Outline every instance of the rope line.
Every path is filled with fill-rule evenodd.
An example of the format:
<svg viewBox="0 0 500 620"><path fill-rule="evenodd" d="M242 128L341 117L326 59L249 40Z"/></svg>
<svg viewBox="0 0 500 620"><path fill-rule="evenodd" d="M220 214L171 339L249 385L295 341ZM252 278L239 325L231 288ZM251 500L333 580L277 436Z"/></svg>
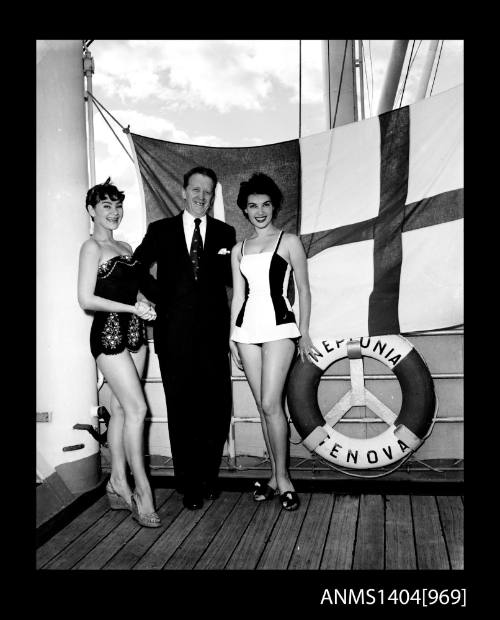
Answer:
<svg viewBox="0 0 500 620"><path fill-rule="evenodd" d="M344 69L348 43L347 39L345 43L343 59L339 84L337 99L334 118L332 123L330 129L334 128L336 119L339 102ZM315 224L319 221L326 183L327 174L324 174L322 184L320 196L315 216ZM328 61L327 65L328 69L329 85L329 94L328 109L331 110L330 101L330 65L329 44L328 40ZM332 149L332 137L330 133L329 140L328 154L326 161L330 161ZM314 232L310 237L308 247L306 252L309 252L314 238ZM330 114L330 120L331 118L331 112Z"/></svg>
<svg viewBox="0 0 500 620"><path fill-rule="evenodd" d="M125 127L109 112L101 102L97 100L93 94L88 91L87 90L87 94L91 96L94 102L98 103L107 114L119 125L121 129L125 131Z"/></svg>
<svg viewBox="0 0 500 620"><path fill-rule="evenodd" d="M342 65L337 98L333 123L331 121L331 80L329 44L329 40L327 40L327 60L328 82L328 118L330 122L329 129L333 129L335 125L340 96L344 68L348 42L348 40L345 41L344 53ZM318 202L318 208L315 215L315 224L318 222L321 214L321 206L324 194L326 182L326 173L323 177L319 201ZM327 163L330 159L332 148L332 137L330 132L329 141L328 154L326 159ZM306 250L307 254L309 252L314 239L315 232L310 235L308 246Z"/></svg>
<svg viewBox="0 0 500 620"><path fill-rule="evenodd" d="M369 57L370 61L370 65L371 85L371 94L372 98L371 103L373 104L374 83L374 75L372 59L371 44L371 40L368 40Z"/></svg>
<svg viewBox="0 0 500 620"><path fill-rule="evenodd" d="M436 65L436 69L435 70L432 84L431 89L429 95L430 96L432 95L433 87L434 89L434 84L436 77L440 60L443 47L444 43L444 39L443 41L442 39L441 46L438 58Z"/></svg>
<svg viewBox="0 0 500 620"><path fill-rule="evenodd" d="M302 66L301 62L302 54L301 44L301 40L299 40L299 133L298 131L299 138L301 137L302 123L301 97L302 91Z"/></svg>
<svg viewBox="0 0 500 620"><path fill-rule="evenodd" d="M371 102L371 97L369 85L368 74L366 64L366 58L364 46L362 39L361 41L361 49L362 55L363 69L365 76L367 96L367 100L369 109L369 114L371 118L372 113ZM370 59L370 64L371 62L371 57Z"/></svg>
<svg viewBox="0 0 500 620"><path fill-rule="evenodd" d="M331 129L331 103L330 105L331 99L331 84L330 67L329 40L327 40L327 63L328 85L328 111L327 109L328 117L328 129Z"/></svg>
<svg viewBox="0 0 500 620"><path fill-rule="evenodd" d="M415 44L415 40L413 40L410 56L406 73L404 81L402 88L400 100L398 108L399 107L401 107L403 97L406 85L407 80L411 67L412 61L413 51Z"/></svg>
<svg viewBox="0 0 500 620"><path fill-rule="evenodd" d="M339 104L342 82L345 63L346 53L347 52L348 40L346 40L345 45L342 65L340 78L337 98L335 110L335 113L332 126L333 127L335 126L336 118Z"/></svg>
<svg viewBox="0 0 500 620"><path fill-rule="evenodd" d="M86 91L88 95L90 95L96 104L96 108L99 112L110 129L124 150L127 155L135 166L135 163L132 157L126 148L123 144L114 130L104 115L100 108L101 104L97 102L97 101L92 95L89 91ZM112 116L106 109L105 111Z"/></svg>
<svg viewBox="0 0 500 620"><path fill-rule="evenodd" d="M422 40L420 40L414 55L413 59L411 59L410 65L410 69L413 64L418 54L418 52L422 42Z"/></svg>

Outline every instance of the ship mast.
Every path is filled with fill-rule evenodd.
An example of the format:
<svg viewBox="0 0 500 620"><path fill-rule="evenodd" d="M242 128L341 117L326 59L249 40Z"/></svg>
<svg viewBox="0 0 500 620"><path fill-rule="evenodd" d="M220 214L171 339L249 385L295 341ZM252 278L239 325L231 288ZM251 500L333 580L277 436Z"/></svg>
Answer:
<svg viewBox="0 0 500 620"><path fill-rule="evenodd" d="M382 114L393 109L395 99L409 41L407 40L395 40L393 45L381 96L377 114Z"/></svg>
<svg viewBox="0 0 500 620"><path fill-rule="evenodd" d="M324 78L328 128L338 127L358 120L357 105L357 91L355 75L355 61L354 40L324 40L323 45L323 74Z"/></svg>

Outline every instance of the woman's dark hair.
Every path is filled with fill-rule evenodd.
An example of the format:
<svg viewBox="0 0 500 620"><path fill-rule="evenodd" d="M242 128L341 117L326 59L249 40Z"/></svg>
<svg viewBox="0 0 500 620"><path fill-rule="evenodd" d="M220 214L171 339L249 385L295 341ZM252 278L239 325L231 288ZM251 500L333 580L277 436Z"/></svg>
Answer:
<svg viewBox="0 0 500 620"><path fill-rule="evenodd" d="M283 200L283 195L281 191L274 181L268 175L258 172L253 174L249 180L241 183L237 199L237 204L245 216L248 220L248 216L245 211L249 195L254 194L263 194L268 195L273 206L273 218L276 216L281 207Z"/></svg>
<svg viewBox="0 0 500 620"><path fill-rule="evenodd" d="M186 189L188 185L190 177L196 174L200 174L209 177L213 182L213 186L214 192L217 185L217 178L216 173L211 169L206 167L198 166L193 168L184 174L183 183L183 188Z"/></svg>
<svg viewBox="0 0 500 620"><path fill-rule="evenodd" d="M116 186L111 183L111 178L109 177L104 183L96 185L89 189L86 195L86 201L85 203L87 211L89 206L95 207L98 202L107 198L116 201L123 201L125 197L125 193L119 190ZM91 216L93 221L94 218Z"/></svg>

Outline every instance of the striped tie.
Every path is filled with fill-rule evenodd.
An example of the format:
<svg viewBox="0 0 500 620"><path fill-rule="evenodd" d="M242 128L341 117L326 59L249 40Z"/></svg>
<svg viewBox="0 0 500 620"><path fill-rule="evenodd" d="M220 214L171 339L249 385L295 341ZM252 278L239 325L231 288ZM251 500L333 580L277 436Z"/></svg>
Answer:
<svg viewBox="0 0 500 620"><path fill-rule="evenodd" d="M203 244L201 235L200 228L201 219L195 217L195 228L192 239L190 251L190 256L193 268L194 277L197 281L199 272L201 259L203 250Z"/></svg>

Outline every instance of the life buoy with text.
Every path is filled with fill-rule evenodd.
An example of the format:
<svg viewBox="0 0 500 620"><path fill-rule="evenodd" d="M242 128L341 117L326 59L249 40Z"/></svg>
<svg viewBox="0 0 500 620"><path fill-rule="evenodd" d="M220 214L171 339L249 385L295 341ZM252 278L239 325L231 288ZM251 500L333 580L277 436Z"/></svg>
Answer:
<svg viewBox="0 0 500 620"><path fill-rule="evenodd" d="M370 469L383 467L396 463L416 450L430 433L437 410L437 402L432 378L426 363L408 340L400 335L365 337L360 339L314 340L314 344L320 352L313 362L308 360L303 362L298 358L291 371L287 391L287 402L292 421L307 448L329 461L343 467L358 469ZM319 383L324 372L331 364L343 358L359 359L363 356L368 356L381 362L391 369L399 381L402 393L402 404L398 415L394 414L368 392L373 402L363 403L370 408L378 402L388 427L380 434L371 438L351 438L335 430L323 416L319 407L317 394Z"/></svg>

